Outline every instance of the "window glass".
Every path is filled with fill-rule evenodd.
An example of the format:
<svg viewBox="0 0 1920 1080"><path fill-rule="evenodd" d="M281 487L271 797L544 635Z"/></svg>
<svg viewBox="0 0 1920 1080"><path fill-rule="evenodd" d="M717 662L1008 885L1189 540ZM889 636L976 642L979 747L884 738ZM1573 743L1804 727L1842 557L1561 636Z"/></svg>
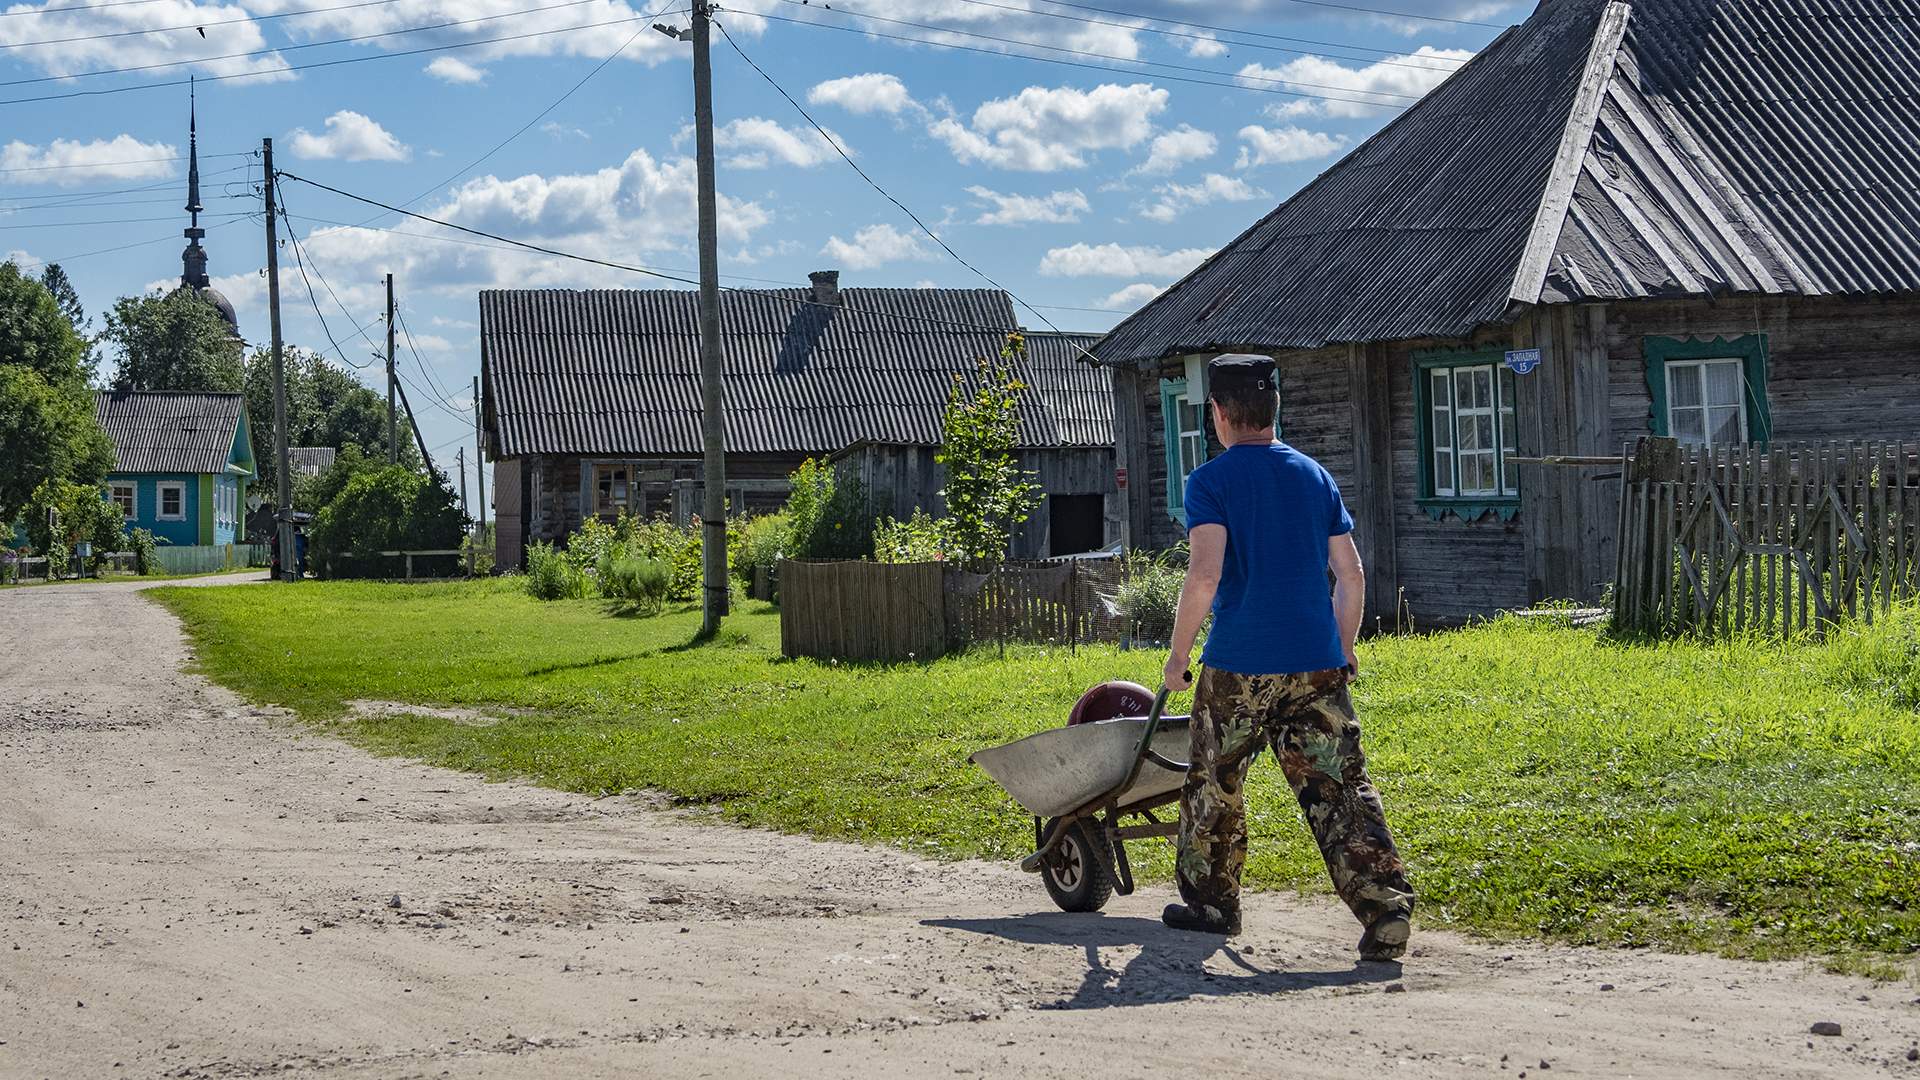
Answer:
<svg viewBox="0 0 1920 1080"><path fill-rule="evenodd" d="M163 484L158 487L159 501L159 516L163 518L180 518L184 516L184 486L177 484Z"/></svg>
<svg viewBox="0 0 1920 1080"><path fill-rule="evenodd" d="M1744 376L1740 359L1715 359L1673 361L1667 365L1668 396L1668 431L1682 444L1715 446L1736 445L1746 441Z"/></svg>
<svg viewBox="0 0 1920 1080"><path fill-rule="evenodd" d="M1513 470L1507 459L1515 455L1517 442L1513 374L1503 366L1488 363L1429 368L1426 378L1431 494L1437 496L1509 497L1518 493Z"/></svg>
<svg viewBox="0 0 1920 1080"><path fill-rule="evenodd" d="M116 484L111 487L112 500L126 518L135 518L135 489L133 485L127 484Z"/></svg>
<svg viewBox="0 0 1920 1080"><path fill-rule="evenodd" d="M613 518L632 509L632 475L630 466L624 464L595 466L597 495L596 508L597 515L604 518Z"/></svg>

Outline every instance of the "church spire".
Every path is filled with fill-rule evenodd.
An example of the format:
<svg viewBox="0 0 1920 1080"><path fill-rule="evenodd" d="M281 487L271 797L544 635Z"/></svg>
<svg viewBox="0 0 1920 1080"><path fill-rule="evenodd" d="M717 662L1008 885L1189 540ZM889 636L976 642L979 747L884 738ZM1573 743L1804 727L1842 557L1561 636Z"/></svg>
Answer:
<svg viewBox="0 0 1920 1080"><path fill-rule="evenodd" d="M183 233L189 242L183 253L182 284L196 289L208 287L209 279L206 270L207 256L199 241L205 235L205 230L198 225L198 215L202 210L197 155L197 106L193 84L190 78L190 148L187 204L185 208L190 214L190 225Z"/></svg>

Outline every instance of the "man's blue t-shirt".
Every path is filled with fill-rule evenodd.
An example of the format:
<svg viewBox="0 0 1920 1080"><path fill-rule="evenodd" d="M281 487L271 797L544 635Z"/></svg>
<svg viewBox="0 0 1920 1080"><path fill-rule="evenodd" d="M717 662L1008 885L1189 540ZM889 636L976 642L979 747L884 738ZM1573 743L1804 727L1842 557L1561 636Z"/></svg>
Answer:
<svg viewBox="0 0 1920 1080"><path fill-rule="evenodd" d="M1280 441L1267 445L1241 444L1200 466L1189 476L1184 497L1188 529L1215 523L1228 530L1224 564L1213 607L1214 621L1201 658L1206 667L1243 674L1290 674L1342 668L1346 662L1327 582L1329 539L1352 532L1353 525L1334 479L1313 459Z"/></svg>

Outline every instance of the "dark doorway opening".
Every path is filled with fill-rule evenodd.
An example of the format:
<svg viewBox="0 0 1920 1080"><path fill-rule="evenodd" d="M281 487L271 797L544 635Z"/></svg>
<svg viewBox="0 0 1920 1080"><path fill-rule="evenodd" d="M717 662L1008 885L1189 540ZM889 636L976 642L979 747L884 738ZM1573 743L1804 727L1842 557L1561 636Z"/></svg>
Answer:
<svg viewBox="0 0 1920 1080"><path fill-rule="evenodd" d="M1049 555L1056 556L1079 554L1099 549L1105 543L1104 496L1096 494L1049 495Z"/></svg>

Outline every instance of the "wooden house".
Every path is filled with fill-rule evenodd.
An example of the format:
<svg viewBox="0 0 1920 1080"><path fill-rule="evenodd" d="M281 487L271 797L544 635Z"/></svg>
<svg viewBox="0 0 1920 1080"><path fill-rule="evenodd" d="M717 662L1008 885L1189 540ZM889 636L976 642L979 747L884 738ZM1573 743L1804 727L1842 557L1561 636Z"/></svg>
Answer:
<svg viewBox="0 0 1920 1080"><path fill-rule="evenodd" d="M1224 351L1269 353L1280 365L1281 437L1319 458L1342 483L1368 570L1369 611L1390 621L1401 599L1420 620L1449 621L1556 598L1595 602L1613 571L1618 470L1535 463L1535 459L1618 456L1627 442L1652 433L1710 445L1903 436L1920 432L1920 21L1920 9L1883 0L1547 0L1436 89L1109 334L1093 351L1116 371L1116 440L1130 476L1126 533L1134 546L1162 547L1180 538L1183 477L1218 446L1204 419L1204 361Z"/></svg>
<svg viewBox="0 0 1920 1080"><path fill-rule="evenodd" d="M97 419L115 446L116 464L105 480L109 498L122 510L128 528L146 528L159 540L174 547L231 545L238 542L247 486L256 474L244 397L239 393L105 392L97 393Z"/></svg>
<svg viewBox="0 0 1920 1080"><path fill-rule="evenodd" d="M673 290L501 290L480 293L481 397L487 454L493 462L498 565L520 566L528 542L564 542L587 518L626 514L687 520L701 504L701 423L697 292ZM871 486L873 512L904 517L918 506L938 512L939 471L931 463L950 386L984 358L998 356L1008 334L1020 329L1009 296L997 290L839 288L837 271L812 274L812 288L722 291L729 512L763 513L785 505L788 477L806 458L839 455ZM1094 336L1037 335L1015 372L1032 390L1023 407L1022 455L1049 486L1047 504L1016 545L1015 555L1046 554L1052 539L1052 509L1075 536L1091 535L1083 519L1096 502L1101 544L1118 537L1119 505L1114 493L1111 374L1078 359Z"/></svg>

